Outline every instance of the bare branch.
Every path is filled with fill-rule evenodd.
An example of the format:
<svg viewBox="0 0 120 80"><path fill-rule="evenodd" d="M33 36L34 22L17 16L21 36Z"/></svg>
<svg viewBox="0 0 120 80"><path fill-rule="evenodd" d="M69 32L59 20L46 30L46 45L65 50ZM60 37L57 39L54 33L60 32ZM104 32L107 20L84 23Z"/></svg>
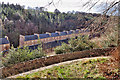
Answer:
<svg viewBox="0 0 120 80"><path fill-rule="evenodd" d="M59 4L60 1L62 1L62 0L58 0L55 4L54 0L50 1L52 2L48 2L48 4L43 7L50 7L48 6L53 5L57 10L56 4Z"/></svg>
<svg viewBox="0 0 120 80"><path fill-rule="evenodd" d="M120 1L115 2L117 1L115 0L111 2L112 3L108 3L108 0L106 2L106 7L105 9L104 7L103 14L107 14L112 8L115 8L115 10L111 11L112 13L112 14L117 11L117 8L116 10L115 6L120 3ZM93 9L91 8L95 7L96 4L97 6L97 2L98 4L100 0L99 0L95 2L92 0L90 0L84 4L83 3L83 7L88 7L90 8L86 11ZM98 6L103 6L104 3L102 1L101 4ZM109 6L107 5L109 4ZM94 2L94 3L93 4L93 2Z"/></svg>
<svg viewBox="0 0 120 80"><path fill-rule="evenodd" d="M120 1L113 3L103 12L105 14L112 8L116 5L120 3Z"/></svg>
<svg viewBox="0 0 120 80"><path fill-rule="evenodd" d="M87 11L93 8L99 1L99 0L95 2Z"/></svg>

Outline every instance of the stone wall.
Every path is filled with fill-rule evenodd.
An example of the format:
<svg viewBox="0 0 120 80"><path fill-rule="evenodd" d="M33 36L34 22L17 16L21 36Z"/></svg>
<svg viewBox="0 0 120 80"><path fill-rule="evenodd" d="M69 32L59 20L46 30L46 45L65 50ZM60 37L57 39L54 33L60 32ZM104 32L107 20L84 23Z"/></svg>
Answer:
<svg viewBox="0 0 120 80"><path fill-rule="evenodd" d="M14 75L21 73L26 72L30 70L36 69L41 67L46 66L53 64L62 62L66 61L71 60L82 58L89 57L102 56L102 55L106 56L110 54L112 50L113 52L115 48L107 48L105 49L96 49L90 50L80 51L72 53L61 54L53 56L42 58L40 58L24 62L19 63L11 66L9 67L5 67L1 68L0 70L2 69L2 78L3 78Z"/></svg>

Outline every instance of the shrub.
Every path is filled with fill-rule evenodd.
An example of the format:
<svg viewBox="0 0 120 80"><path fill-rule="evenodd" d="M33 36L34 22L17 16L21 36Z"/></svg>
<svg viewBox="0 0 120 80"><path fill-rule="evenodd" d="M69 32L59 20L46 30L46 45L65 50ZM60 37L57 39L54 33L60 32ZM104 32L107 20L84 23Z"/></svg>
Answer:
<svg viewBox="0 0 120 80"><path fill-rule="evenodd" d="M117 46L117 40L119 40L115 38L117 37L109 36L107 40L102 40L101 43L102 47L106 48L107 47L113 47Z"/></svg>
<svg viewBox="0 0 120 80"><path fill-rule="evenodd" d="M6 56L7 57L2 58L2 62L4 66L9 66L13 64L16 64L17 63L26 61L35 59L36 58L40 58L46 55L45 54L44 52L43 52L41 47L38 47L38 49L32 50L31 50L27 47L23 47L23 49L18 48L17 51L15 48L11 48Z"/></svg>
<svg viewBox="0 0 120 80"><path fill-rule="evenodd" d="M53 50L56 52L54 53L58 54L62 54L63 52L63 50L61 46L59 46Z"/></svg>
<svg viewBox="0 0 120 80"><path fill-rule="evenodd" d="M60 54L64 53L69 52L71 51L71 47L67 44L66 43L62 43L62 46L59 46L56 48L54 50L56 54Z"/></svg>
<svg viewBox="0 0 120 80"><path fill-rule="evenodd" d="M80 36L76 38L70 38L72 39L68 41L68 44L64 43L63 42L62 46L59 46L54 49L55 53L58 54L69 52L80 51L88 49L98 48L98 47L95 43L91 42L88 40L88 36Z"/></svg>

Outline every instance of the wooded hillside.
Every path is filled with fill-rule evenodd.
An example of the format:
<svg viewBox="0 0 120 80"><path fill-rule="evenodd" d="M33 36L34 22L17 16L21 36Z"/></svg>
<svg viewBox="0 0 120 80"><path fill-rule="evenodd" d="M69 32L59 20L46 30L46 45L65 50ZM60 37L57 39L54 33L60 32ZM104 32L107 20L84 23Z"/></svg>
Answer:
<svg viewBox="0 0 120 80"><path fill-rule="evenodd" d="M8 36L9 39L12 45L13 43L14 47L17 47L19 44L19 36L20 34L25 35L30 35L35 33L39 33L39 34L47 32L53 32L57 30L59 31L68 30L79 28L79 29L83 28L87 28L91 31L94 30L92 31L96 30L97 32L101 30L104 31L104 29L103 25L105 25L107 23L109 16L105 16L106 19L105 20L101 22L95 19L101 16L100 14L96 14L80 12L76 11L77 12L70 12L70 11L66 13L62 12L61 12L57 9L56 8L54 12L49 12L44 10L46 9L44 7L40 7L32 8L25 9L24 6L21 6L17 4L16 5L12 4L7 4L1 3L0 16L0 21L2 29L0 32L2 32L2 37L7 36Z"/></svg>

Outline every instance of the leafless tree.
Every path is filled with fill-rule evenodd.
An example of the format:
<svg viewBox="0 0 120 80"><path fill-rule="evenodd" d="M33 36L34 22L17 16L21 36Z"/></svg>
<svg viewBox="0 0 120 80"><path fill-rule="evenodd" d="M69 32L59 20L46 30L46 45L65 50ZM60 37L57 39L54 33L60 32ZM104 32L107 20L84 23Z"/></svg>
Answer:
<svg viewBox="0 0 120 80"><path fill-rule="evenodd" d="M44 6L45 7L50 7L48 6L52 5L57 9L56 5L57 5L61 2L63 1L61 0L57 0L57 2L54 1L56 0L51 0L51 2L47 2L49 3Z"/></svg>
<svg viewBox="0 0 120 80"><path fill-rule="evenodd" d="M103 9L103 11L102 9L103 14L111 14L118 13L118 7L120 6L118 6L120 2L119 0L107 0L103 2L99 2L103 0L88 0L85 4L81 5L84 7L89 9L87 10L90 10L96 6L97 4L98 7ZM102 8L102 7L103 7L104 8Z"/></svg>

